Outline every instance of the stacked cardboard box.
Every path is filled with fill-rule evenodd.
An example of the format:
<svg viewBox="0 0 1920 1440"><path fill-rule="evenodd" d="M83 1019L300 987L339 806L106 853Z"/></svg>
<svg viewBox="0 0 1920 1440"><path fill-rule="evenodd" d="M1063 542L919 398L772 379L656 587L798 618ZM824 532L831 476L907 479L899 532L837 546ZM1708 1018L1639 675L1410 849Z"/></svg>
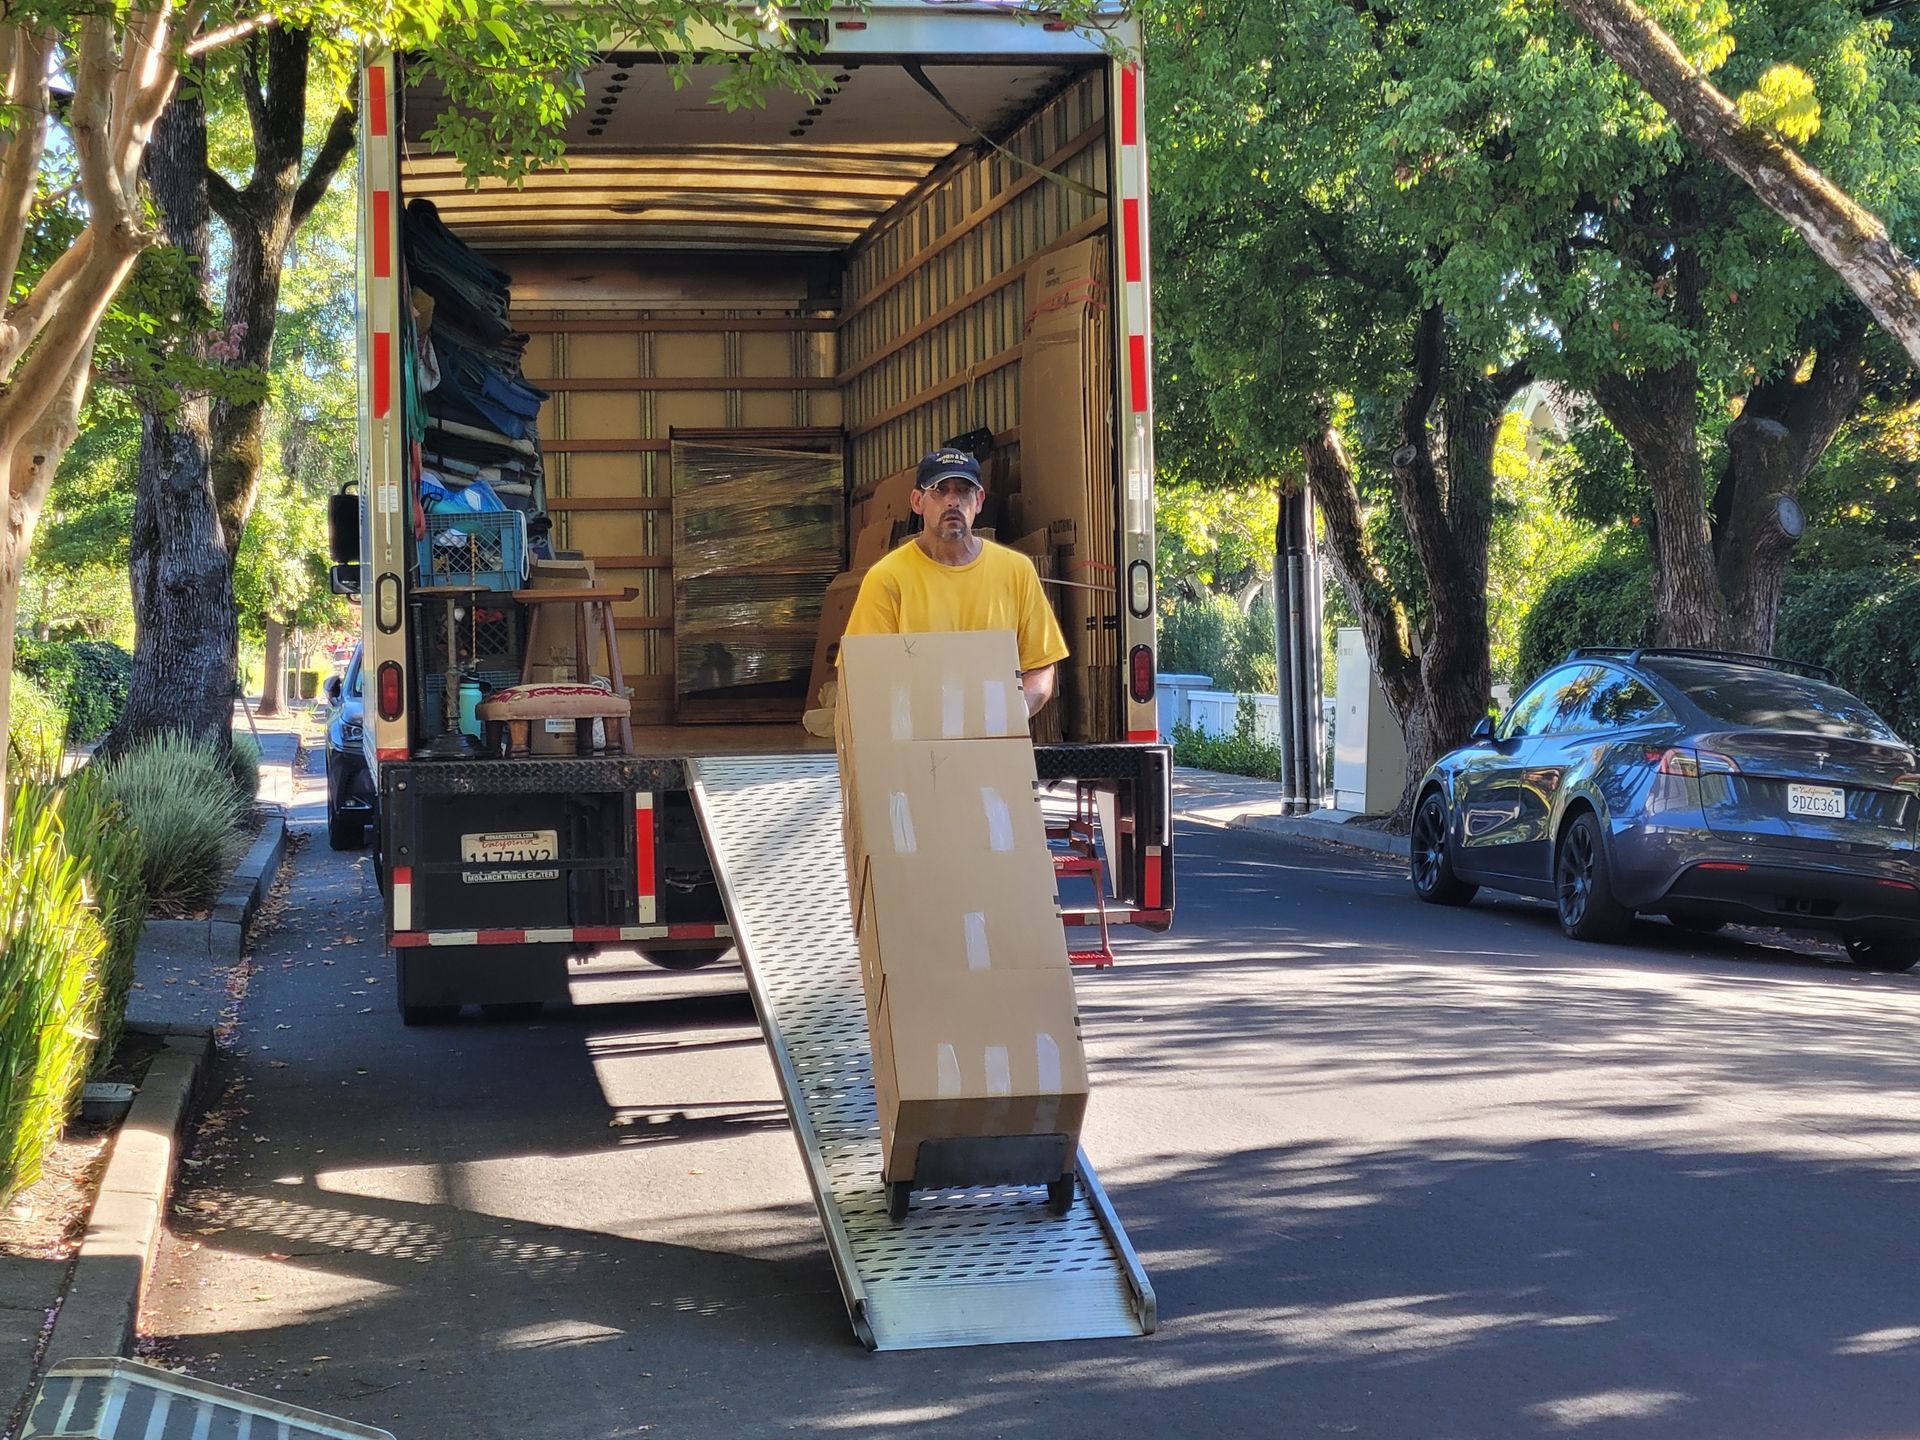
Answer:
<svg viewBox="0 0 1920 1440"><path fill-rule="evenodd" d="M1073 523L1074 543L1062 556L1064 628L1072 654L1063 671L1067 738L1080 742L1118 739L1119 657L1115 498L1118 492L1113 446L1107 259L1105 242L1097 238L1037 256L1027 272L1025 296L1028 312L1020 372L1020 462L1023 523L1033 529L1059 520Z"/></svg>
<svg viewBox="0 0 1920 1440"><path fill-rule="evenodd" d="M1061 1135L1070 1165L1087 1102L1087 1084L1073 984L1058 916L1012 632L847 637L841 647L837 726L849 892L862 960L886 1182L913 1180L919 1148L926 1140Z"/></svg>

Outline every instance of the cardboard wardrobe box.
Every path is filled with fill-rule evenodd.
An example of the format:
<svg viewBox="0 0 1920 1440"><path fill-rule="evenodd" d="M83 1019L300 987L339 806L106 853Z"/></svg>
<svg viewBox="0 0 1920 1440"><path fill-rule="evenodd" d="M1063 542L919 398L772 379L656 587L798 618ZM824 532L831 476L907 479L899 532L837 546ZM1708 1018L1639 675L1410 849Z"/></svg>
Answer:
<svg viewBox="0 0 1920 1440"><path fill-rule="evenodd" d="M882 1148L882 1179L889 1183L914 1179L921 1145L932 1139L1061 1135L1063 1168L1071 1168L1085 1115L1088 1084L1072 977L1064 970L970 972L952 977L919 974L888 976L873 1026L874 1080Z"/></svg>
<svg viewBox="0 0 1920 1440"><path fill-rule="evenodd" d="M839 646L839 704L848 746L911 740L991 739L1028 736L1024 698L1019 681L1017 645L1012 630L848 636Z"/></svg>
<svg viewBox="0 0 1920 1440"><path fill-rule="evenodd" d="M912 514L911 499L917 472L917 466L896 472L855 491L848 513L848 533L856 535L873 526L909 519Z"/></svg>
<svg viewBox="0 0 1920 1440"><path fill-rule="evenodd" d="M809 708L823 705L822 687L836 679L836 659L847 622L851 615L866 570L862 568L840 573L830 581L823 596L806 698Z"/></svg>
<svg viewBox="0 0 1920 1440"><path fill-rule="evenodd" d="M1071 653L1061 676L1067 738L1081 742L1118 739L1120 674L1117 575L1112 539L1117 530L1114 437L1111 427L1112 367L1108 364L1110 315L1107 245L1100 237L1040 254L1029 265L1025 290L1028 312L1020 370L1021 526L1035 528L1057 521L1073 522L1075 544L1061 553L1058 579L1072 583L1062 587L1061 619Z"/></svg>

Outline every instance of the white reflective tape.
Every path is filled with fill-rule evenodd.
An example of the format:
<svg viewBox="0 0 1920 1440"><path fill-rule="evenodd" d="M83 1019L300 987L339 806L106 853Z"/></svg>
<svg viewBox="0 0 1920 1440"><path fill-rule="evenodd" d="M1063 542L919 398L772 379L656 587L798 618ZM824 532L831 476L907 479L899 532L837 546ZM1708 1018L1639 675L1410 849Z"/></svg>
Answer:
<svg viewBox="0 0 1920 1440"><path fill-rule="evenodd" d="M1009 1052L1007 1046L987 1046L984 1053L986 1093L993 1096L1009 1096L1012 1092L1012 1084Z"/></svg>
<svg viewBox="0 0 1920 1440"><path fill-rule="evenodd" d="M892 689L890 711L891 738L897 741L912 739L913 722L911 689L903 682L896 682Z"/></svg>
<svg viewBox="0 0 1920 1440"><path fill-rule="evenodd" d="M965 733L965 694L963 685L955 679L943 680L941 698L941 737L950 739L962 737Z"/></svg>
<svg viewBox="0 0 1920 1440"><path fill-rule="evenodd" d="M989 969L991 965L985 914L981 912L968 912L963 917L963 922L968 968L975 971Z"/></svg>
<svg viewBox="0 0 1920 1440"><path fill-rule="evenodd" d="M1038 1075L1038 1089L1045 1094L1057 1094L1062 1086L1062 1059L1059 1045L1050 1032L1042 1031L1036 1036L1036 1059Z"/></svg>
<svg viewBox="0 0 1920 1440"><path fill-rule="evenodd" d="M407 931L412 929L411 899L411 884L396 882L393 887L393 905L394 921L393 928L397 931Z"/></svg>
<svg viewBox="0 0 1920 1440"><path fill-rule="evenodd" d="M963 1088L960 1064L954 1046L949 1043L941 1043L937 1050L937 1069L936 1090L939 1097L959 1096Z"/></svg>
<svg viewBox="0 0 1920 1440"><path fill-rule="evenodd" d="M913 854L917 849L909 801L905 792L891 792L889 798L889 813L895 854Z"/></svg>
<svg viewBox="0 0 1920 1440"><path fill-rule="evenodd" d="M997 735L1008 733L1011 728L1009 724L1008 685L1003 681L991 680L983 683L983 696L986 734Z"/></svg>
<svg viewBox="0 0 1920 1440"><path fill-rule="evenodd" d="M997 852L1011 851L1014 847L1014 835L1010 812L1006 803L995 787L985 786L981 790L984 813L987 821L990 848Z"/></svg>

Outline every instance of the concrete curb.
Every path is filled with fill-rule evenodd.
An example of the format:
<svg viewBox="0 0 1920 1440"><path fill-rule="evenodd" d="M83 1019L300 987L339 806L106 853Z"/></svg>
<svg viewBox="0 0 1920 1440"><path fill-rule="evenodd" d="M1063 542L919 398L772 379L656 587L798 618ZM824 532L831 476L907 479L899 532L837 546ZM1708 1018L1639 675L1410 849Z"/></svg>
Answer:
<svg viewBox="0 0 1920 1440"><path fill-rule="evenodd" d="M143 938L163 942L172 953L206 958L216 964L236 964L244 951L248 927L278 874L285 855L289 827L283 810L265 806L261 832L234 870L206 920L149 919L144 927Z"/></svg>
<svg viewBox="0 0 1920 1440"><path fill-rule="evenodd" d="M144 1287L152 1266L172 1184L179 1141L187 1121L196 1084L214 1049L210 1030L168 1034L162 1050L154 1056L129 1113L116 1136L75 1264L46 1347L41 1373L56 1361L76 1357L112 1357L126 1354L133 1340Z"/></svg>
<svg viewBox="0 0 1920 1440"><path fill-rule="evenodd" d="M1227 827L1297 839L1308 839L1352 847L1403 860L1408 856L1408 837L1334 821L1321 820L1306 816L1287 817L1244 813L1227 821Z"/></svg>

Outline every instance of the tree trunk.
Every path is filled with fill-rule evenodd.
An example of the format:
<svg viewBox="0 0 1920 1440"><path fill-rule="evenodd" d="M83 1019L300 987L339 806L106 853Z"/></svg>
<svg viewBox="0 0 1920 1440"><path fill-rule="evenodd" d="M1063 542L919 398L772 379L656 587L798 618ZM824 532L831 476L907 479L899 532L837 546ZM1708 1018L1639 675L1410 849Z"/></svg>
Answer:
<svg viewBox="0 0 1920 1440"><path fill-rule="evenodd" d="M1681 133L1695 146L1742 181L1762 203L1788 222L1920 366L1920 269L1894 245L1880 220L1770 131L1744 122L1734 104L1699 72L1652 17L1633 0L1561 0L1565 9L1668 113Z"/></svg>
<svg viewBox="0 0 1920 1440"><path fill-rule="evenodd" d="M127 707L102 748L118 754L148 735L174 730L223 746L228 743L237 684L237 624L228 549L211 478L209 408L206 398L193 396L166 411L150 410L143 415L129 556L136 627L135 652ZM155 130L147 158L148 181L168 240L204 267L208 251L205 114L197 92L183 92L168 106Z"/></svg>
<svg viewBox="0 0 1920 1440"><path fill-rule="evenodd" d="M257 712L260 716L274 716L281 713L281 700L285 692L285 651L286 629L280 620L269 618L264 623L263 681Z"/></svg>

